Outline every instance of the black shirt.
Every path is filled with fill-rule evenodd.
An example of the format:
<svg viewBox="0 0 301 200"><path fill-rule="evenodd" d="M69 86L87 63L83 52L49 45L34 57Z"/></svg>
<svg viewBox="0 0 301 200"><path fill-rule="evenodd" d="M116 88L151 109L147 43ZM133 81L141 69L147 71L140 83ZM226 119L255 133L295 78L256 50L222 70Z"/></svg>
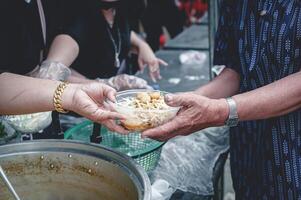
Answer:
<svg viewBox="0 0 301 200"><path fill-rule="evenodd" d="M40 53L45 47L43 39L40 17L36 0L31 0L30 4L23 0L1 0L0 7L0 22L1 26L0 37L0 72L10 72L20 74L25 74L33 70L40 62ZM47 30L47 42L46 46L49 46L59 27L62 22L61 10L63 7L62 0L42 0L42 2L45 14Z"/></svg>
<svg viewBox="0 0 301 200"><path fill-rule="evenodd" d="M73 10L75 16L71 19L69 24L65 26L64 31L60 32L69 35L76 40L80 48L79 56L71 67L88 78L94 79L98 77L105 78L111 77L117 74L118 68L114 66L115 60L115 51L114 46L109 34L111 33L116 45L121 38L121 49L119 57L120 61L124 60L128 54L130 47L130 28L128 20L128 15L126 7L122 6L117 9L114 26L111 30L96 2L92 1L81 1L78 5L77 11ZM117 32L119 28L120 36L120 39Z"/></svg>

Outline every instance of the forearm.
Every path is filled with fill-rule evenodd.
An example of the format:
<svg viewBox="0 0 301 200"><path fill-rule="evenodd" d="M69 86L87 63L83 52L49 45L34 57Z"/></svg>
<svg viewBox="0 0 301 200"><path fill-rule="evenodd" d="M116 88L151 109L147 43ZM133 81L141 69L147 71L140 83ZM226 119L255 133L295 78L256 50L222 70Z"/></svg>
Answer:
<svg viewBox="0 0 301 200"><path fill-rule="evenodd" d="M79 47L76 41L69 36L67 35L58 35L53 41L49 52L46 60L60 62L64 64L65 66L69 67L74 61L77 57L79 53Z"/></svg>
<svg viewBox="0 0 301 200"><path fill-rule="evenodd" d="M68 77L67 81L71 83L88 83L93 82L95 81L87 78L86 77L75 70L71 68L70 67L71 71L71 75Z"/></svg>
<svg viewBox="0 0 301 200"><path fill-rule="evenodd" d="M130 39L132 48L136 51L139 52L139 49L145 46L148 46L148 44L143 40L133 31L131 31L131 35Z"/></svg>
<svg viewBox="0 0 301 200"><path fill-rule="evenodd" d="M0 114L21 114L32 113L36 112L49 111L54 109L52 100L54 92L59 83L58 81L54 81L38 79L16 75L8 73L4 73L0 75L0 92L1 96L0 101Z"/></svg>
<svg viewBox="0 0 301 200"><path fill-rule="evenodd" d="M61 82L44 79L40 79L8 73L0 74L0 92L1 96L0 101L0 115L13 115L33 113L39 112L50 111L54 111L53 99L54 93L56 89ZM79 85L75 84L69 84L65 89L62 95L62 105L64 109L69 110L73 110L73 100L74 92L78 89Z"/></svg>
<svg viewBox="0 0 301 200"><path fill-rule="evenodd" d="M237 74L234 70L227 68L225 68L220 75L213 79L212 81L196 90L195 93L204 96L214 99L224 98L227 97L232 96L238 93L239 89L240 79L238 72Z"/></svg>
<svg viewBox="0 0 301 200"><path fill-rule="evenodd" d="M254 120L270 118L279 116L287 114L301 107L301 72L299 72L294 74L273 83L250 92L245 93L237 95L233 97L237 104L239 118L243 121L248 120Z"/></svg>

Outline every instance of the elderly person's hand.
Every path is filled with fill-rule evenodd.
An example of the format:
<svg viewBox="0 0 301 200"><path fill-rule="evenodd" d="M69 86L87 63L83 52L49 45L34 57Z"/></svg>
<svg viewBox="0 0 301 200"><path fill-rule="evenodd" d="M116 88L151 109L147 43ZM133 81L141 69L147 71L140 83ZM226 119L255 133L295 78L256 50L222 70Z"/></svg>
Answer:
<svg viewBox="0 0 301 200"><path fill-rule="evenodd" d="M125 74L121 74L110 78L108 79L97 79L99 82L104 83L114 88L118 91L126 90L131 89L152 89L152 87L148 85L147 81L144 80L144 79L134 76Z"/></svg>
<svg viewBox="0 0 301 200"><path fill-rule="evenodd" d="M138 62L140 69L140 70L144 70L145 66L148 66L149 70L149 74L152 81L157 82L155 81L162 78L160 74L160 64L167 66L168 64L164 61L156 57L154 53L150 47L146 43L142 43L139 47L138 52Z"/></svg>
<svg viewBox="0 0 301 200"><path fill-rule="evenodd" d="M142 133L142 136L150 138L161 141L165 141L179 135L188 135L192 133L209 127L218 126L222 126L226 120L228 115L229 109L225 99L216 100L212 99L190 92L188 93L183 93L175 95L167 95L165 99L166 103L171 106L183 106L175 118L169 122L163 125L153 129L147 130Z"/></svg>
<svg viewBox="0 0 301 200"><path fill-rule="evenodd" d="M112 101L116 101L115 97L116 91L112 88L104 84L99 83L95 82L96 83L82 84L71 84L68 86L63 94L62 100L64 109L73 111L93 121L100 123L104 125L109 129L121 133L129 133L120 126L116 124L116 119L124 119L124 116L115 112L107 110L108 108L103 101L107 98Z"/></svg>

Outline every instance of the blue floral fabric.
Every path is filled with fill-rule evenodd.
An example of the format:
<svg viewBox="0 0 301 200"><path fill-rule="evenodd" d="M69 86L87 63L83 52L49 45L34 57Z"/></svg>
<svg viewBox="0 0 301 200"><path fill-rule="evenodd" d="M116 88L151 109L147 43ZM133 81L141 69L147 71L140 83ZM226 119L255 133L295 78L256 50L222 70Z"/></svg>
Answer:
<svg viewBox="0 0 301 200"><path fill-rule="evenodd" d="M221 7L220 19L215 44L215 64L224 65L237 71L241 77L240 92L247 92L261 87L300 71L301 62L301 2L297 0L224 0ZM230 140L230 148L231 170L237 200L248 199L260 199L301 200L301 109L284 116L264 120L240 122L239 126L231 129Z"/></svg>

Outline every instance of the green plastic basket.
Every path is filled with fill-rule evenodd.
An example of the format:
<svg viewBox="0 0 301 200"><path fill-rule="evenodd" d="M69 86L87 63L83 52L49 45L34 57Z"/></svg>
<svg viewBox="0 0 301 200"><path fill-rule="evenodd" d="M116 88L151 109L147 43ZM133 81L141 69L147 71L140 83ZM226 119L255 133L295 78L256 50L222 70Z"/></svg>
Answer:
<svg viewBox="0 0 301 200"><path fill-rule="evenodd" d="M136 133L131 133L128 135L123 135L109 131L104 126L101 129L102 140L101 144L108 147L125 154L131 157L139 163L147 172L151 172L156 166L160 157L162 147L164 143L149 139L141 139L140 134ZM66 131L64 135L65 139L79 140L81 141L90 142L90 137L93 131L93 123L90 121L86 121L81 123Z"/></svg>

